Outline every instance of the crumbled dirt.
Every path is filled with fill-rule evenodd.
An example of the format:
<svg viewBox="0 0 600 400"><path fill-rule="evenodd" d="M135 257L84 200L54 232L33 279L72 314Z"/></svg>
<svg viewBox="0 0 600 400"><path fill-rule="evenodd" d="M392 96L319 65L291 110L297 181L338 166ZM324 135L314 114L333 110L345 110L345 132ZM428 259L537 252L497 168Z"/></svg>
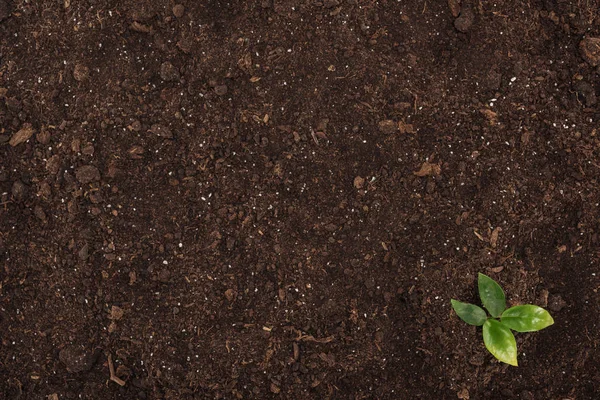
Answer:
<svg viewBox="0 0 600 400"><path fill-rule="evenodd" d="M0 1L0 378L0 398L13 399L500 399L594 399L600 391L599 316L600 152L597 39L600 35L599 5L592 1L499 1L285 0L227 1L73 0ZM485 272L501 283L511 304L546 302L556 322L543 332L518 334L519 368L499 364L484 350L480 329L466 325L451 311L450 298L476 302L476 272Z"/></svg>

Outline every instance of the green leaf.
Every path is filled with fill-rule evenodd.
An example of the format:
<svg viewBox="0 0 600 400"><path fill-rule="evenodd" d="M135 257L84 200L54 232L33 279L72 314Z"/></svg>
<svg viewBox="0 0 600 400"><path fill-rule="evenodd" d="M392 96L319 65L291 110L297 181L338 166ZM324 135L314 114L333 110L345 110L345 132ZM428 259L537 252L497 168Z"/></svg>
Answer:
<svg viewBox="0 0 600 400"><path fill-rule="evenodd" d="M544 309L535 305L518 305L510 308L503 312L501 318L502 324L518 332L531 332L541 330L553 324L554 321L550 314Z"/></svg>
<svg viewBox="0 0 600 400"><path fill-rule="evenodd" d="M493 317L499 317L501 313L505 310L506 306L505 294L499 284L489 277L479 272L478 283L479 292L481 300L484 306Z"/></svg>
<svg viewBox="0 0 600 400"><path fill-rule="evenodd" d="M496 320L492 319L487 319L483 326L483 338L486 347L491 354L500 361L514 366L518 366L517 359L517 348L514 336L508 327Z"/></svg>
<svg viewBox="0 0 600 400"><path fill-rule="evenodd" d="M485 311L481 308L473 304L465 303L452 299L451 302L453 308L459 317L465 322L471 325L482 326L485 322L487 318Z"/></svg>

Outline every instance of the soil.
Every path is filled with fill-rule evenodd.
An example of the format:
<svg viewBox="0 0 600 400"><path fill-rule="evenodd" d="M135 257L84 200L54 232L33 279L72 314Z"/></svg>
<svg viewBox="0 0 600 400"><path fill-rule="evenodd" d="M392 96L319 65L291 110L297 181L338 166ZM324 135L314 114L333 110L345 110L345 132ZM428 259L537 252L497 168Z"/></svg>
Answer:
<svg viewBox="0 0 600 400"><path fill-rule="evenodd" d="M600 266L600 152L599 111L600 5L597 1L357 0L163 1L147 0L0 0L0 398L10 399L594 399L600 392ZM486 272L505 288L510 304L534 303L548 308L557 323L542 332L518 334L519 364L517 368L498 363L483 347L481 329L466 325L451 311L450 298L477 302L476 273Z"/></svg>

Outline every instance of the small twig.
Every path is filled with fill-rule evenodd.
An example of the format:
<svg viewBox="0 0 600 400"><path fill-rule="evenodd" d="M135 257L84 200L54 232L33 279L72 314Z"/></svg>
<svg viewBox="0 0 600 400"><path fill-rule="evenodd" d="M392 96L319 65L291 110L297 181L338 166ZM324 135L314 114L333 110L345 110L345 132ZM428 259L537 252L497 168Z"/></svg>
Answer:
<svg viewBox="0 0 600 400"><path fill-rule="evenodd" d="M311 135L313 139L317 146L318 144L319 146L319 143L316 135L315 132L312 127L310 129Z"/></svg>
<svg viewBox="0 0 600 400"><path fill-rule="evenodd" d="M114 366L112 360L112 355L109 353L107 357L108 359L108 363L110 375L110 380L120 385L121 386L125 386L126 382L121 379L117 376L116 377Z"/></svg>

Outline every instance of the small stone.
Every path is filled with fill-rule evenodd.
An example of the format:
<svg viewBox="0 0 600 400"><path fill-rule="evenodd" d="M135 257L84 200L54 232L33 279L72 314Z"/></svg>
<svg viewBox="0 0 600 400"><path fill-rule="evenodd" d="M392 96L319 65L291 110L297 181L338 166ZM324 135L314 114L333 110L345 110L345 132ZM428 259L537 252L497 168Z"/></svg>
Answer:
<svg viewBox="0 0 600 400"><path fill-rule="evenodd" d="M174 5L172 10L175 17L179 18L183 17L183 16L185 12L185 7L181 4L178 4Z"/></svg>
<svg viewBox="0 0 600 400"><path fill-rule="evenodd" d="M462 33L466 33L470 29L473 24L475 17L472 7L466 5L462 7L462 8L459 16L455 19L454 24L455 28Z"/></svg>
<svg viewBox="0 0 600 400"><path fill-rule="evenodd" d="M580 42L579 47L580 53L583 59L587 62L592 66L596 66L600 64L600 38L586 37Z"/></svg>
<svg viewBox="0 0 600 400"><path fill-rule="evenodd" d="M77 179L81 184L85 184L93 182L100 180L100 174L99 170L95 167L91 165L87 165L77 168L75 174Z"/></svg>
<svg viewBox="0 0 600 400"><path fill-rule="evenodd" d="M89 68L81 64L76 64L73 71L73 76L76 81L81 82L86 80L89 76Z"/></svg>
<svg viewBox="0 0 600 400"><path fill-rule="evenodd" d="M398 127L397 123L392 120L383 120L378 123L379 130L383 133L386 134L391 134L395 133L398 129Z"/></svg>
<svg viewBox="0 0 600 400"><path fill-rule="evenodd" d="M219 85L215 87L214 90L217 95L222 96L226 95L228 91L228 87L225 85Z"/></svg>
<svg viewBox="0 0 600 400"><path fill-rule="evenodd" d="M83 346L71 344L64 347L59 353L59 359L66 367L69 372L74 373L85 372L91 370L97 358L95 354Z"/></svg>
<svg viewBox="0 0 600 400"><path fill-rule="evenodd" d="M179 71L178 70L172 63L167 61L167 62L162 63L160 69L160 74L161 78L165 81L179 81L180 77Z"/></svg>
<svg viewBox="0 0 600 400"><path fill-rule="evenodd" d="M365 180L365 179L360 176L358 176L354 178L354 186L356 189L360 189L364 186Z"/></svg>

